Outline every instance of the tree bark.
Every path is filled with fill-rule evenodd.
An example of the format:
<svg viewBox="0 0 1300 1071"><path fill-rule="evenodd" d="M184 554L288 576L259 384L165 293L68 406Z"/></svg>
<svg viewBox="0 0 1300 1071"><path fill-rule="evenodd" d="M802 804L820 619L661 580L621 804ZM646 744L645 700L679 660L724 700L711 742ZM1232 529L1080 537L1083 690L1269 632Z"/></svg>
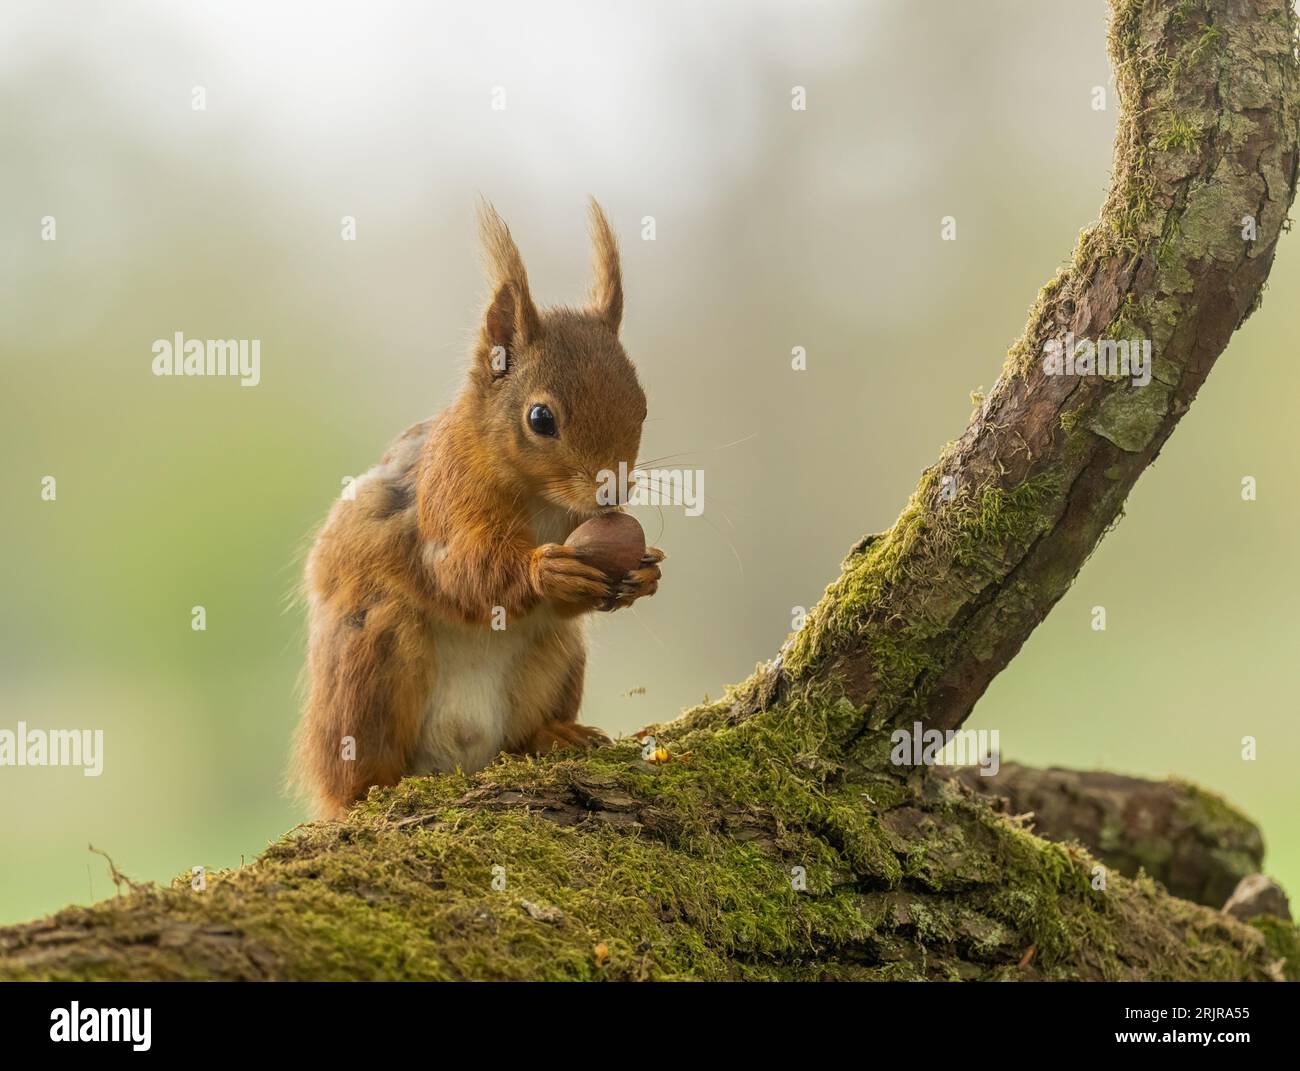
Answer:
<svg viewBox="0 0 1300 1071"><path fill-rule="evenodd" d="M1259 828L1215 796L1181 780L1153 781L1101 771L1081 771L1055 768L1042 770L1004 762L996 775L985 777L977 766L934 771L958 779L970 791L991 798L1013 815L1032 814L1035 834L1054 841L1077 840L1105 864L1132 878L1142 871L1165 886L1171 894L1209 907L1222 908L1242 880L1262 870L1264 843Z"/></svg>
<svg viewBox="0 0 1300 1071"><path fill-rule="evenodd" d="M1189 405L1234 330L1257 305L1296 186L1298 97L1294 15L1287 0L1113 0L1110 49L1122 102L1111 193L1068 266L1044 287L998 381L961 436L926 474L893 529L859 542L804 628L744 684L654 732L670 758L646 763L636 740L580 756L503 760L478 775L410 779L363 802L342 822L299 826L248 866L208 876L205 887L142 888L95 906L0 930L0 978L1275 978L1300 976L1300 939L1294 926L1268 916L1249 925L1170 895L1148 876L1125 879L1075 845L1046 842L956 783L890 764L890 730L904 725L954 729L1070 584ZM1123 377L1045 374L1043 344L1070 331L1077 339L1150 339L1155 375L1145 387Z"/></svg>
<svg viewBox="0 0 1300 1071"><path fill-rule="evenodd" d="M1294 195L1297 163L1297 86L1290 6L1281 0L1161 1L1113 0L1109 44L1121 102L1111 187L1098 222L1082 233L1071 262L1043 288L999 378L962 435L924 475L908 507L890 532L861 541L804 628L754 683L758 707L800 681L835 680L864 712L864 729L921 722L940 729L955 728L1067 588L1107 530L1118 521L1128 494L1191 403L1232 333L1256 308ZM1151 340L1155 376L1147 386L1133 386L1130 377L1050 375L1044 371L1043 344L1069 334L1078 340Z"/></svg>

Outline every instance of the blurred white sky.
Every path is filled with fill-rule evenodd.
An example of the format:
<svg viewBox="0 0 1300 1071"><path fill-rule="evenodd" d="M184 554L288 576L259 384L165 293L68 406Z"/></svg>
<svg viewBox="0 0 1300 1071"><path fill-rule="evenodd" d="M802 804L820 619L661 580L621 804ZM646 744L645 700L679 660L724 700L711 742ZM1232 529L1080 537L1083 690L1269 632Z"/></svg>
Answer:
<svg viewBox="0 0 1300 1071"><path fill-rule="evenodd" d="M431 153L481 175L496 169L571 197L573 174L583 174L594 189L610 183L649 198L674 180L673 162L694 159L689 182L673 183L676 197L708 199L708 183L727 183L734 169L743 169L765 112L788 105L789 82L754 77L796 53L808 84L823 70L847 61L862 47L843 31L848 11L858 23L865 9L844 0L803 5L777 2L532 3L507 0L490 4L189 2L51 4L37 1L7 3L0 58L6 81L21 86L27 73L51 62L90 73L147 131L180 136L175 123L190 120L190 87L202 84L208 95L207 123L237 127L247 145L273 144L275 166L314 172L348 169L380 153L367 170L396 197L420 195L424 169L391 158L394 131L418 137L404 148L419 160ZM492 91L504 86L506 109L492 110Z"/></svg>

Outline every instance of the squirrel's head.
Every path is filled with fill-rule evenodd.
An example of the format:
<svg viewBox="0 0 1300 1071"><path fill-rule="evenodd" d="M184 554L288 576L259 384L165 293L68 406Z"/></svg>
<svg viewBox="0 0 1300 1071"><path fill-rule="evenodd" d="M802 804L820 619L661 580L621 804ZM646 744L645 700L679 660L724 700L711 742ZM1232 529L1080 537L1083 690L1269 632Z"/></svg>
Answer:
<svg viewBox="0 0 1300 1071"><path fill-rule="evenodd" d="M617 239L596 200L590 201L590 221L595 279L585 308L556 307L539 311L533 302L523 261L506 225L487 202L480 205L479 222L491 292L467 386L491 448L525 490L579 514L593 514L618 503L601 499L611 485L607 473L618 474L620 463L626 465L627 479L616 486L630 485L647 405L635 369L617 337L624 305Z"/></svg>

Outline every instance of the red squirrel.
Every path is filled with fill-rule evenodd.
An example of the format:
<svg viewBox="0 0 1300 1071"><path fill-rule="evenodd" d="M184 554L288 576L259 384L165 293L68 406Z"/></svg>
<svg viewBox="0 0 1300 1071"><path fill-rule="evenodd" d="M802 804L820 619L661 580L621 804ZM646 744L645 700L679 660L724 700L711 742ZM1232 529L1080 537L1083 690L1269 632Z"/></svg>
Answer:
<svg viewBox="0 0 1300 1071"><path fill-rule="evenodd" d="M545 753L556 747L592 746L608 740L600 730L577 723L586 659L583 619L591 611L618 609L657 591L664 554L651 546L635 569L613 581L563 542L576 525L621 504L600 501L601 474L634 469L647 406L635 369L619 340L623 292L617 240L595 199L589 204L595 280L585 308L536 308L520 253L505 223L488 203L480 206L479 223L491 293L463 387L452 406L401 434L377 465L354 483L355 496L336 501L310 552L304 577L309 614L308 690L297 737L293 779L310 795L321 817L337 817L372 787L393 785L406 775L480 770L502 752Z"/></svg>

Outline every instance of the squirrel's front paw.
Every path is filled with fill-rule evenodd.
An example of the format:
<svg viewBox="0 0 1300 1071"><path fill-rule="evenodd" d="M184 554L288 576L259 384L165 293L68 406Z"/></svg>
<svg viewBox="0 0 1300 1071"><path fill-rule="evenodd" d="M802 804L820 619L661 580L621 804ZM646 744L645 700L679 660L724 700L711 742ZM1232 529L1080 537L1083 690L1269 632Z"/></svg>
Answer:
<svg viewBox="0 0 1300 1071"><path fill-rule="evenodd" d="M542 598L576 612L605 608L615 596L617 589L600 569L580 559L574 549L560 544L546 544L534 549L531 564L534 589Z"/></svg>
<svg viewBox="0 0 1300 1071"><path fill-rule="evenodd" d="M611 610L631 605L636 599L651 596L656 592L661 575L660 563L665 559L664 551L648 546L638 568L625 575L616 587L616 596L606 608Z"/></svg>

